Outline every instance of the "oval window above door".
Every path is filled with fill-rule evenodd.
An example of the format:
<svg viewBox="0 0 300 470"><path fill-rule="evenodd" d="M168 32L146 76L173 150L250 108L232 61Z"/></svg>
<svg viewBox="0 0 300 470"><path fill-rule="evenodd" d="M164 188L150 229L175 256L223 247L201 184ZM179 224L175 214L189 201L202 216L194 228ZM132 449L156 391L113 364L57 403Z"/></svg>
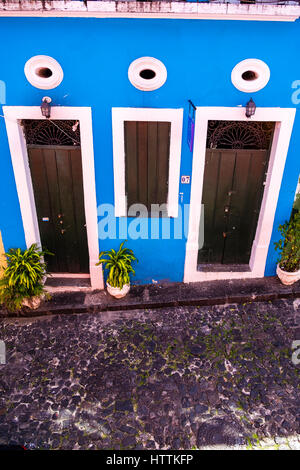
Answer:
<svg viewBox="0 0 300 470"><path fill-rule="evenodd" d="M63 72L62 68L58 62L53 58L48 56L42 55L38 55L31 58L26 62L24 70L26 77L30 84L37 88L42 89L51 89L55 88L62 82L63 78Z"/></svg>
<svg viewBox="0 0 300 470"><path fill-rule="evenodd" d="M142 57L133 61L130 65L128 71L128 77L132 85L136 88L143 91L152 91L157 89L161 87L165 82L167 78L167 70L164 64L159 60L155 58L151 57Z"/></svg>
<svg viewBox="0 0 300 470"><path fill-rule="evenodd" d="M231 79L234 86L239 90L248 93L256 92L264 88L267 84L270 78L270 70L267 64L261 60L257 59L247 59L238 63L233 69L231 75Z"/></svg>

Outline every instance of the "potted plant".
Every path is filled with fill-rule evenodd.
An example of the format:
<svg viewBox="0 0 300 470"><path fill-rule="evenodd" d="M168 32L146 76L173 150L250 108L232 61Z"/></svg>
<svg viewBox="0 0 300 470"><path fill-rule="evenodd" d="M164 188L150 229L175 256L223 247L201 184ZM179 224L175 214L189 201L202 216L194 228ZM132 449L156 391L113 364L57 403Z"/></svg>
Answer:
<svg viewBox="0 0 300 470"><path fill-rule="evenodd" d="M276 271L278 276L283 284L288 285L292 284L300 279L300 212L295 212L288 223L287 220L284 224L279 226L279 230L282 236L282 237L279 241L275 243L275 248L280 254Z"/></svg>
<svg viewBox="0 0 300 470"><path fill-rule="evenodd" d="M103 264L104 268L108 270L108 275L106 283L108 292L116 298L122 298L130 291L130 280L129 273L135 275L135 272L131 265L133 261L137 261L137 259L134 255L132 250L127 248L123 248L125 242L122 242L117 252L113 249L101 252L99 256L99 261L96 265Z"/></svg>
<svg viewBox="0 0 300 470"><path fill-rule="evenodd" d="M17 311L26 306L32 309L38 308L42 297L49 296L46 292L44 286L44 280L47 273L46 264L43 259L44 255L52 254L45 250L40 250L36 244L32 244L28 249L22 250L19 248L15 249L11 249L5 254L7 261L7 265L0 280L0 302L10 311Z"/></svg>

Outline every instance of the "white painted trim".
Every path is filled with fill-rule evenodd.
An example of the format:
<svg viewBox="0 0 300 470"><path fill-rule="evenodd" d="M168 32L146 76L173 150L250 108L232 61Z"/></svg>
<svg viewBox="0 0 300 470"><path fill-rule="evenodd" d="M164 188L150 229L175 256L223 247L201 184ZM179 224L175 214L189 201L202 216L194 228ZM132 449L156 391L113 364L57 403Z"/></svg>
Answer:
<svg viewBox="0 0 300 470"><path fill-rule="evenodd" d="M31 85L37 88L42 89L53 89L57 87L62 81L64 76L62 68L58 62L53 58L49 56L43 55L38 55L30 58L26 63L24 68L24 72L27 79ZM41 68L46 68L51 70L52 74L50 77L40 77L36 71Z"/></svg>
<svg viewBox="0 0 300 470"><path fill-rule="evenodd" d="M168 1L141 2L129 1L87 1L87 4L76 1L48 1L44 4L38 0L35 2L23 0L22 3L6 3L0 2L0 16L19 17L64 17L125 18L194 19L228 20L263 21L294 21L300 17L300 5L271 5L262 3L250 4L186 2Z"/></svg>
<svg viewBox="0 0 300 470"><path fill-rule="evenodd" d="M140 57L132 62L129 67L128 72L128 77L132 85L138 89L145 91L152 91L157 89L161 87L165 82L167 78L167 70L164 64L159 60L155 58L151 57ZM149 79L145 79L140 76L140 74L144 69L151 69L155 74L154 78Z"/></svg>
<svg viewBox="0 0 300 470"><path fill-rule="evenodd" d="M95 289L101 289L104 287L102 270L101 266L95 266L98 260L99 254L98 228L97 225L97 208L95 182L94 157L92 127L92 119L91 108L87 107L51 107L51 119L62 120L79 120L80 126L82 166L83 174L84 202L87 232L91 286ZM28 248L32 243L41 244L32 184L25 138L20 124L20 120L25 119L46 119L42 117L40 107L36 106L3 106L5 120L11 156L17 189L24 229L26 244Z"/></svg>
<svg viewBox="0 0 300 470"><path fill-rule="evenodd" d="M124 126L124 121L150 121L171 122L169 166L168 193L167 208L169 217L178 217L178 200L179 190L180 168L181 151L182 135L183 109L167 109L145 108L112 108L113 155L114 163L114 184L115 206L115 217L127 216L127 205L125 187L125 149Z"/></svg>
<svg viewBox="0 0 300 470"><path fill-rule="evenodd" d="M249 264L250 272L197 272L198 242L203 182L206 148L207 125L209 120L227 120L246 121L245 108L241 107L234 108L216 107L197 107L196 112L195 132L192 175L191 194L188 238L186 246L186 252L184 278L184 282L192 282L221 279L250 278L263 277L264 275L266 261L273 225L276 208L287 154L295 116L296 108L257 108L255 114L250 120L255 121L271 121L276 122L268 169L267 177L255 236Z"/></svg>
<svg viewBox="0 0 300 470"><path fill-rule="evenodd" d="M239 90L248 93L252 93L258 91L262 89L266 86L269 81L270 77L270 70L267 64L261 60L251 58L253 59L246 59L238 63L233 69L231 75L231 80L234 86ZM247 81L243 79L242 75L248 71L253 71L256 75L256 79Z"/></svg>

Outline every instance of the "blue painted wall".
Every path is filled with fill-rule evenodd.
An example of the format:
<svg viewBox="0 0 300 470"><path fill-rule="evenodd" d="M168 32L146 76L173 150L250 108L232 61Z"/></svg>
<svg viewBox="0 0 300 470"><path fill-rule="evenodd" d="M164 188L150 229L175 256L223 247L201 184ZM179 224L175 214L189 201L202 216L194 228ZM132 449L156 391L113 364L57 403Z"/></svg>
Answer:
<svg viewBox="0 0 300 470"><path fill-rule="evenodd" d="M197 106L228 106L245 105L250 96L235 89L230 78L232 68L240 61L247 58L259 58L269 65L271 72L270 83L262 90L251 95L258 106L300 107L292 102L292 82L300 79L299 43L300 23L236 21L118 19L27 18L0 18L0 29L3 42L0 55L0 79L6 83L6 105L39 105L43 96L50 95L55 105L92 106L97 197L98 203L114 203L113 177L111 107L185 107L183 132L181 174L191 175L192 157L186 143L188 100L192 100ZM185 239L179 240L132 240L127 244L134 249L140 262L137 268L136 281L141 282L166 279L182 282L185 253ZM0 172L2 176L0 188L0 225L6 250L13 246L26 246L6 134L4 120L0 118ZM273 242L278 238L277 225L289 217L300 170L300 116L297 115L283 179L267 262L266 275L275 274L276 255L273 249ZM167 67L168 77L164 86L157 91L143 92L136 89L131 85L127 77L128 67L131 61L141 56L152 56L161 60ZM24 64L31 57L40 54L54 56L64 69L64 80L57 89L44 91L36 89L27 82L24 73ZM183 204L189 203L190 185L180 185L180 191L184 192ZM103 240L100 249L116 247L120 241Z"/></svg>

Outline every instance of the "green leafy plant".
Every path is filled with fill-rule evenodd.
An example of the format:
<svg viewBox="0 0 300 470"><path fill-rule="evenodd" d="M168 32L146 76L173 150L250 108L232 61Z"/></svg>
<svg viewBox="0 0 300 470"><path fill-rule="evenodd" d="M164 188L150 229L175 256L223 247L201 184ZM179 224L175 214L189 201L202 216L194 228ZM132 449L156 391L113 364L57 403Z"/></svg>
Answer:
<svg viewBox="0 0 300 470"><path fill-rule="evenodd" d="M47 250L41 251L36 244L32 244L28 249L22 250L19 248L15 249L11 249L5 254L7 261L7 266L4 270L2 278L0 280L0 302L10 311L20 310L25 299L30 299L37 296L41 296L44 292L43 278L47 273L47 269L46 264L43 260L44 255L52 255Z"/></svg>
<svg viewBox="0 0 300 470"><path fill-rule="evenodd" d="M278 261L280 268L288 272L294 272L300 270L300 212L295 212L292 216L289 222L287 221L283 224L278 227L282 237L279 241L274 243L275 245L275 249L280 253L280 257Z"/></svg>
<svg viewBox="0 0 300 470"><path fill-rule="evenodd" d="M131 265L133 261L138 261L134 254L132 250L127 248L123 248L125 242L122 242L117 252L113 249L106 251L102 251L99 255L99 261L96 265L103 264L104 268L108 270L108 276L107 281L111 287L116 287L122 289L124 285L129 284L130 280L129 273L135 275L135 272Z"/></svg>
<svg viewBox="0 0 300 470"><path fill-rule="evenodd" d="M294 205L293 207L295 211L300 211L300 193L297 193L295 199Z"/></svg>

